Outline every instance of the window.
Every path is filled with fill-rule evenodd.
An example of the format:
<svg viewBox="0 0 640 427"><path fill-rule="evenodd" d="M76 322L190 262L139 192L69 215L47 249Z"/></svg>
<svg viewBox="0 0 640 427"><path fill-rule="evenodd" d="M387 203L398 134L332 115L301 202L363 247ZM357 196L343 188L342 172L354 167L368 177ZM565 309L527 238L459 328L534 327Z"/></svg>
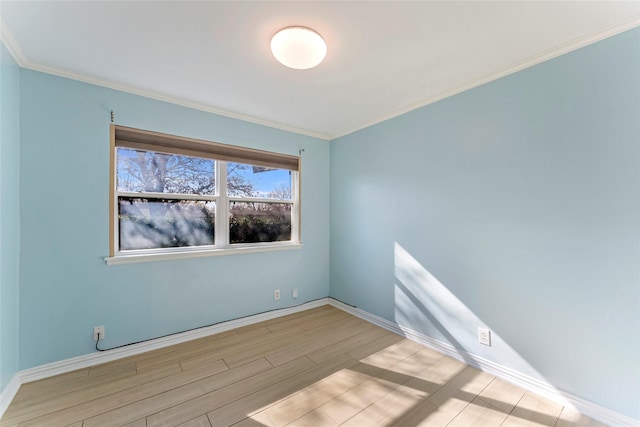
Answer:
<svg viewBox="0 0 640 427"><path fill-rule="evenodd" d="M246 250L281 248L299 243L299 197L298 193L299 157L243 148L112 125L110 222L111 238L109 264L125 258L156 258L171 255L180 257Z"/></svg>

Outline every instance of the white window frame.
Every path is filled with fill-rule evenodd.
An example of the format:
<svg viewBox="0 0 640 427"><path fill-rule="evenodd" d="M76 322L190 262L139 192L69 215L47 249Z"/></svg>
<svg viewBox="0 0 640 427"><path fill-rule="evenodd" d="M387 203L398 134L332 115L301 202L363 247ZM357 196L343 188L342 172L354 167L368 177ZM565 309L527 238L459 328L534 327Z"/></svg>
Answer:
<svg viewBox="0 0 640 427"><path fill-rule="evenodd" d="M163 260L284 250L301 248L300 205L300 157L280 154L185 138L153 132L111 125L110 180L110 217L109 237L110 241L109 256L104 259L108 265ZM211 201L215 204L214 245L128 250L120 251L119 245L118 197L141 197L149 199L165 199ZM118 147L140 149L140 150L201 157L188 148L199 144L210 152L205 157L215 161L215 195L198 195L143 192L145 193L117 191L117 151ZM229 243L229 207L231 202L248 202L291 205L291 240L285 241L246 243ZM227 163L232 162L255 165L268 165L278 167L278 158L285 164L292 164L292 159L297 166L293 171L291 167L285 167L291 171L291 200L280 199L230 196L227 193ZM118 131L128 140L140 139L140 141L117 143ZM153 138L167 142L163 145L153 146ZM181 146L181 142L185 142L187 149ZM144 146L135 148L138 143ZM174 151L171 144L175 145Z"/></svg>

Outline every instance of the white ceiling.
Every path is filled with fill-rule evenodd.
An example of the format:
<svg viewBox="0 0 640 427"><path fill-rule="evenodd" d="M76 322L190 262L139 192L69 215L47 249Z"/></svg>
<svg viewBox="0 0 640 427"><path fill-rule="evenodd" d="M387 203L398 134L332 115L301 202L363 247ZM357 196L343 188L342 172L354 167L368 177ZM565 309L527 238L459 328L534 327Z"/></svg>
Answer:
<svg viewBox="0 0 640 427"><path fill-rule="evenodd" d="M0 4L2 38L21 66L69 77L327 139L335 138L442 98L636 26L640 25L640 1L410 1L300 1L296 2L246 1L131 1L51 2L2 0ZM269 52L270 37L280 28L292 25L308 26L320 32L328 43L328 54L323 64L312 70L291 70L278 63Z"/></svg>

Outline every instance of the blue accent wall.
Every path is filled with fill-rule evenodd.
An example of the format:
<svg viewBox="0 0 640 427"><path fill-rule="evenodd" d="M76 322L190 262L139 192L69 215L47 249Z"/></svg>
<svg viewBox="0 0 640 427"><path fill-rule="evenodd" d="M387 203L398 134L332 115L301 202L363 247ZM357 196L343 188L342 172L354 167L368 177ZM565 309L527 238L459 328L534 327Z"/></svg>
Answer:
<svg viewBox="0 0 640 427"><path fill-rule="evenodd" d="M20 163L20 123L19 119L20 101L19 93L20 81L20 70L3 43L0 41L0 391L4 389L14 375L18 372L19 360L19 337L18 333L19 317L19 262L20 244L19 185Z"/></svg>
<svg viewBox="0 0 640 427"><path fill-rule="evenodd" d="M92 326L106 326L106 340L100 345L110 347L161 336L226 320L305 302L329 295L329 144L324 141L34 71L21 70L22 113L21 148L21 202L22 236L20 308L20 370L93 352ZM116 124L296 155L302 148L302 249L296 250L107 266L104 260L109 249L109 138L110 110L114 111ZM273 289L280 289L283 296L278 302L273 300ZM299 299L291 300L292 288L299 288Z"/></svg>
<svg viewBox="0 0 640 427"><path fill-rule="evenodd" d="M640 160L640 29L635 29L330 142L331 146L331 296L471 353L547 382L558 388L640 420ZM477 326L488 326L493 332L493 346L478 345Z"/></svg>

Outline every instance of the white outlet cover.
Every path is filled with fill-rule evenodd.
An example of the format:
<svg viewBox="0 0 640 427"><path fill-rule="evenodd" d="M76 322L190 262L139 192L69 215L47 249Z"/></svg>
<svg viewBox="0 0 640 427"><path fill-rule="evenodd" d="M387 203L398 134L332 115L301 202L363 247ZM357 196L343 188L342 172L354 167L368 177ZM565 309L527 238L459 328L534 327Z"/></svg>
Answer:
<svg viewBox="0 0 640 427"><path fill-rule="evenodd" d="M105 327L103 326L97 326L95 327L94 328L94 335L93 339L96 340L98 339L98 334L100 334L100 339L104 339L105 337Z"/></svg>
<svg viewBox="0 0 640 427"><path fill-rule="evenodd" d="M489 329L480 327L478 329L478 339L479 343L484 345L491 346L491 332Z"/></svg>

